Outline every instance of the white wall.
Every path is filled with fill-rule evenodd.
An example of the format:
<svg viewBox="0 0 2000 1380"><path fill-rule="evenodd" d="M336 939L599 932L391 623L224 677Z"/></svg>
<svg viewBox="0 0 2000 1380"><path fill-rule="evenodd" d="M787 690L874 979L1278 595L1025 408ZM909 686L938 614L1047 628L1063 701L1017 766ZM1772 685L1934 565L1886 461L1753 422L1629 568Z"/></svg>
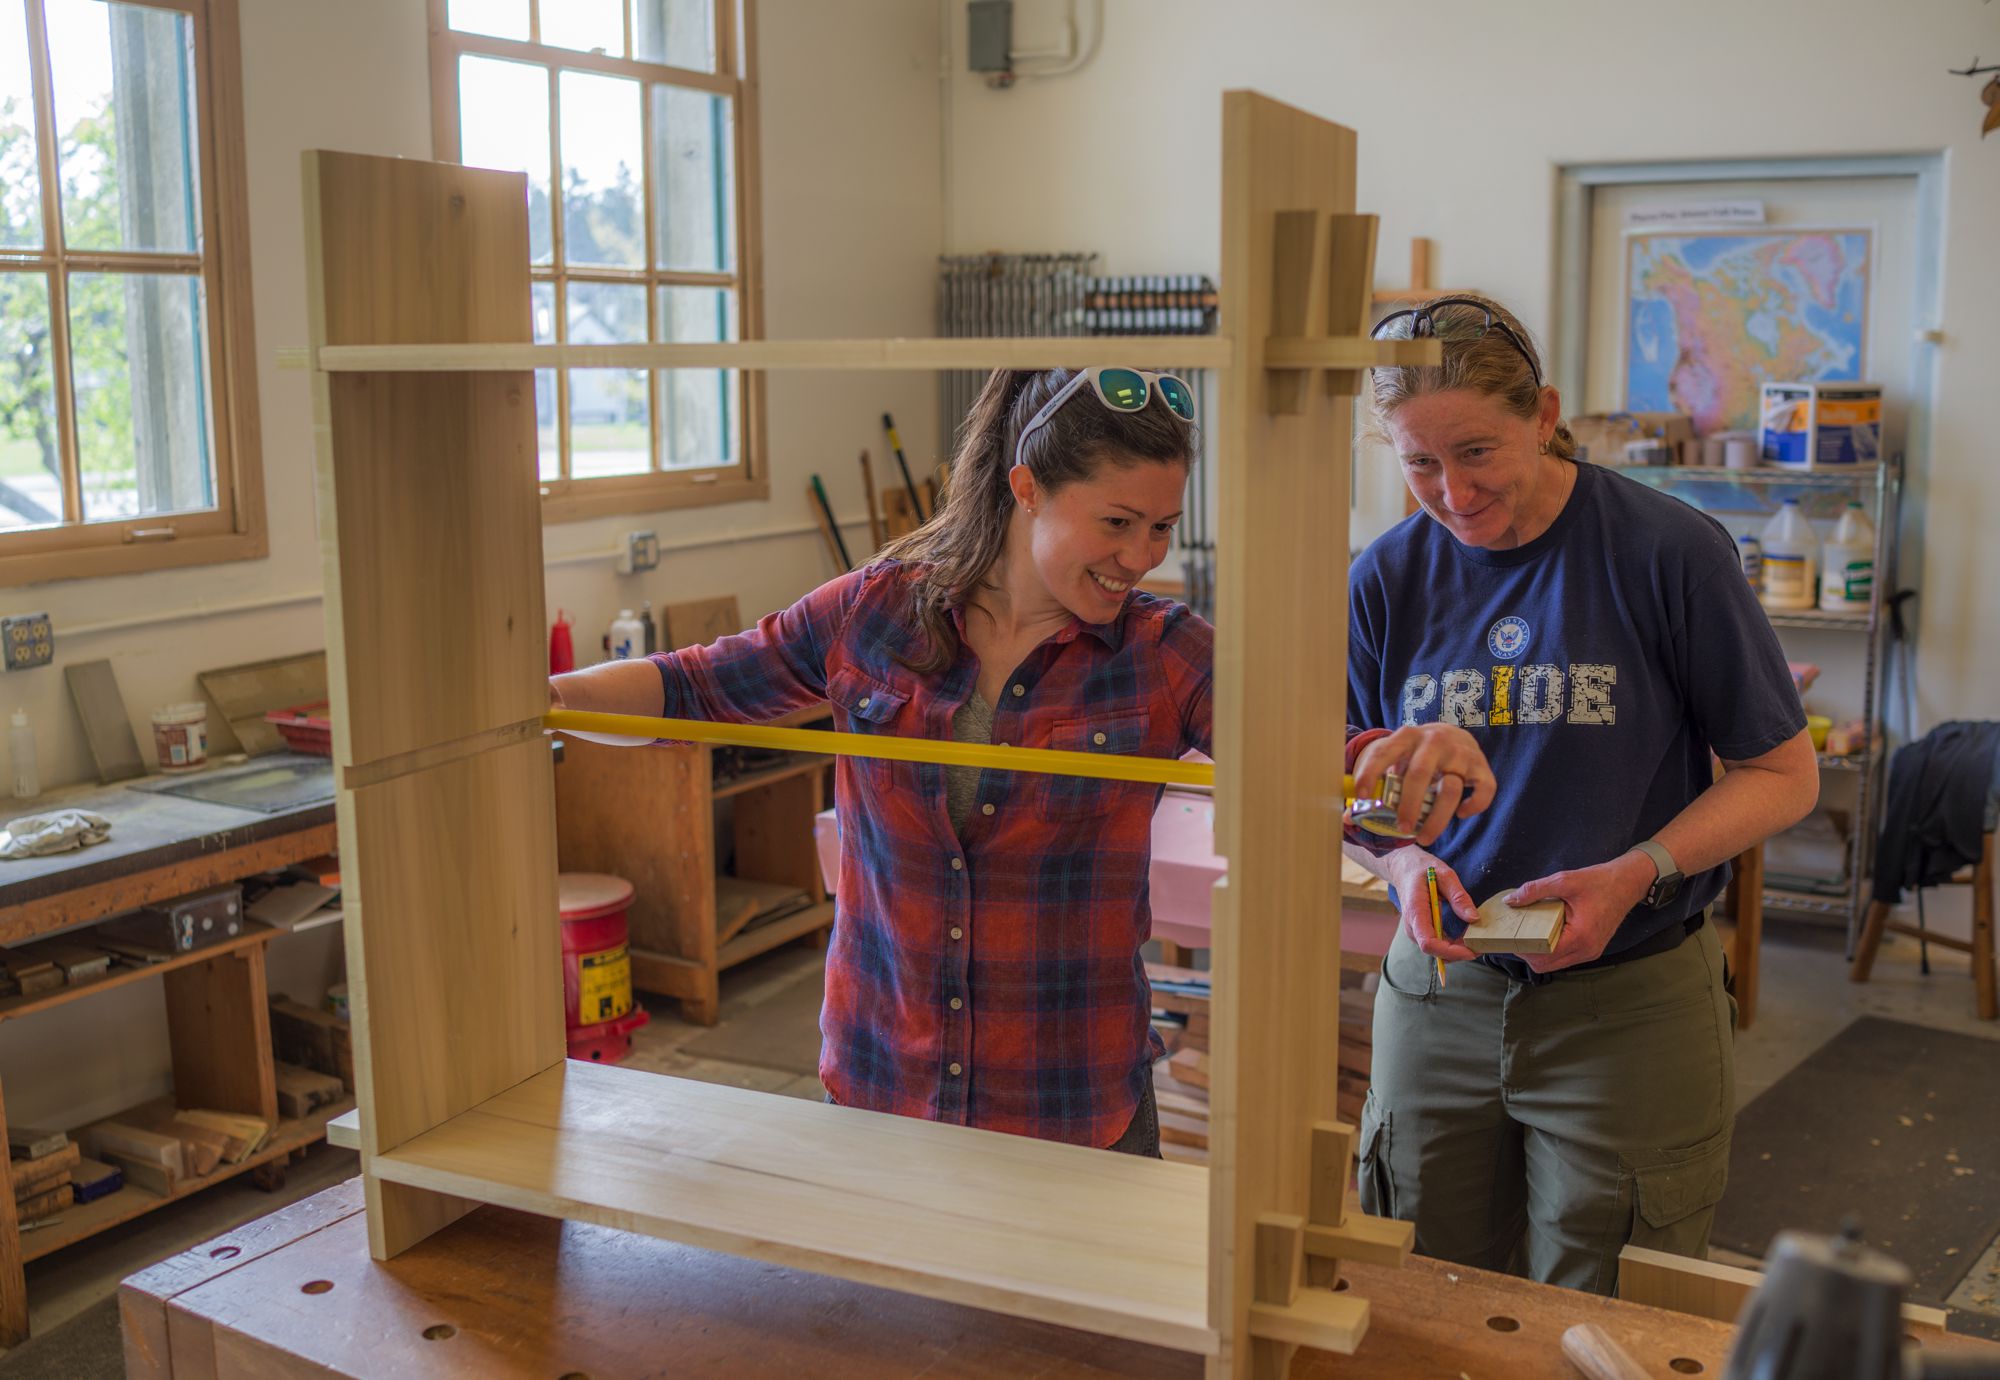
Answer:
<svg viewBox="0 0 2000 1380"><path fill-rule="evenodd" d="M1922 151L1946 152L1944 310L1932 423L1919 683L1922 721L2000 714L2000 623L1990 611L2000 584L2000 474L1989 402L2000 322L2000 141L1979 139L1979 83L1945 71L2000 51L2000 6L1970 0L1891 6L1867 0L1694 1L1671 6L1607 5L1585 0L1439 0L1405 5L1322 0L1104 0L1106 35L1096 59L1078 74L993 90L964 69L964 7L945 0L957 70L950 87L949 251L1096 249L1111 274L1217 270L1220 92L1246 86L1355 127L1360 136L1358 207L1381 214L1377 278L1388 287L1406 283L1408 239L1421 234L1437 241L1436 282L1488 290L1513 304L1546 342L1553 304L1557 166L1569 163ZM1401 505L1388 475L1364 476L1365 540ZM1016 37L1040 47L1064 0L1019 0Z"/></svg>
<svg viewBox="0 0 2000 1380"><path fill-rule="evenodd" d="M200 697L196 671L323 647L307 375L274 368L274 350L306 340L299 152L316 147L423 158L430 157L426 7L418 0L254 0L241 6L254 297L271 554L266 560L138 577L67 582L4 591L6 611L48 610L57 630L56 664L0 678L0 709L25 705L36 723L43 788L95 776L61 673L68 662L110 657L144 754L151 757L150 708ZM904 0L765 0L759 6L767 333L775 337L928 335L940 228L936 10ZM803 498L807 474L819 471L842 517L862 518L858 449L885 456L879 414L893 410L906 443L924 447L936 431L934 386L925 375L775 375L769 389L771 501L563 525L546 530L549 606L576 617L578 656L588 661L618 603L738 594L746 619L787 603L833 573ZM157 984L143 983L0 1028L0 1074L13 1120L67 1124L167 1090L164 1018ZM322 932L276 941L273 989L325 987L336 944ZM664 543L705 543L672 553L647 577L617 577L609 551L620 532L655 529ZM731 537L776 529L778 534L731 544ZM858 556L866 525L846 533ZM245 612L213 612L250 602L268 606Z"/></svg>

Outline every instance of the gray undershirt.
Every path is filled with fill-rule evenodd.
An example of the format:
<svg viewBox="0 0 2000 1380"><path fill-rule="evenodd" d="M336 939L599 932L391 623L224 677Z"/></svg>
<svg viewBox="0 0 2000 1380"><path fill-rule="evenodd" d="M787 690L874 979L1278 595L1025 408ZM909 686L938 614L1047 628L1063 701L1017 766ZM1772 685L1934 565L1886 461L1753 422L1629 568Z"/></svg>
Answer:
<svg viewBox="0 0 2000 1380"><path fill-rule="evenodd" d="M946 769L948 815L956 833L962 837L976 801L976 791L981 768L949 765ZM953 715L952 738L959 743L991 745L994 708L975 690L970 699Z"/></svg>

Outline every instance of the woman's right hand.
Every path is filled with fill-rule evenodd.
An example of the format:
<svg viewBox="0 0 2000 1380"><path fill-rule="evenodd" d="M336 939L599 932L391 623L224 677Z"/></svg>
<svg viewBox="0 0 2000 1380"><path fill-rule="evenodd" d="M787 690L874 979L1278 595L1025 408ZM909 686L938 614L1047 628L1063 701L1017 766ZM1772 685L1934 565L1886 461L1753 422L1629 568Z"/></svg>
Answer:
<svg viewBox="0 0 2000 1380"><path fill-rule="evenodd" d="M1439 936L1432 917L1427 869L1436 869L1439 903L1468 924L1476 922L1479 911L1452 868L1419 846L1399 848L1384 856L1389 881L1395 889L1400 906L1399 923L1418 948L1427 955L1448 962L1475 959L1477 955L1460 942Z"/></svg>
<svg viewBox="0 0 2000 1380"><path fill-rule="evenodd" d="M1373 796L1386 771L1397 768L1403 780L1397 822L1404 835L1426 847L1435 842L1453 818L1468 818L1483 811L1492 803L1496 789L1495 776L1477 740L1463 728L1441 724L1405 725L1366 745L1353 767L1356 795ZM1419 819L1424 799L1435 779L1437 786L1436 804Z"/></svg>

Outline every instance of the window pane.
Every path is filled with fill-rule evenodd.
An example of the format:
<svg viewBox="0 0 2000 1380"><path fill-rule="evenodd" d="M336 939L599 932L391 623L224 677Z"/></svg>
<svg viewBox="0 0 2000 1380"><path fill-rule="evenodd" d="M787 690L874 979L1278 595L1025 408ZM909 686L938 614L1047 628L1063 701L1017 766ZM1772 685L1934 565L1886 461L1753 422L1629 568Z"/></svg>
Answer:
<svg viewBox="0 0 2000 1380"><path fill-rule="evenodd" d="M729 98L695 90L657 85L652 87L654 156L653 194L656 198L657 264L665 269L731 272L734 264L733 109Z"/></svg>
<svg viewBox="0 0 2000 1380"><path fill-rule="evenodd" d="M41 187L35 137L30 68L26 49L25 6L16 5L0 10L0 247L37 248L42 246Z"/></svg>
<svg viewBox="0 0 2000 1380"><path fill-rule="evenodd" d="M638 181L642 160L640 85L632 80L566 70L560 74L559 100L562 159L564 259L569 264L644 267L644 221Z"/></svg>
<svg viewBox="0 0 2000 1380"><path fill-rule="evenodd" d="M463 54L460 60L460 103L461 161L468 166L526 172L528 179L531 262L541 265L552 261L552 210L549 185L551 161L547 70L542 67Z"/></svg>
<svg viewBox="0 0 2000 1380"><path fill-rule="evenodd" d="M60 524L63 514L60 456L55 411L48 279L40 273L0 273L0 530Z"/></svg>
<svg viewBox="0 0 2000 1380"><path fill-rule="evenodd" d="M449 0L447 8L447 24L454 30L522 41L530 38L528 0Z"/></svg>
<svg viewBox="0 0 2000 1380"><path fill-rule="evenodd" d="M205 303L201 280L193 275L73 274L69 277L71 349L85 521L100 521L215 507L204 340Z"/></svg>
<svg viewBox="0 0 2000 1380"><path fill-rule="evenodd" d="M622 0L541 0L541 41L546 44L583 51L601 50L611 56L625 56L623 9Z"/></svg>
<svg viewBox="0 0 2000 1380"><path fill-rule="evenodd" d="M664 469L728 466L737 462L740 430L738 416L739 374L736 370L684 369L659 371ZM717 342L737 339L736 294L731 291L692 287L664 287L658 292L662 341Z"/></svg>
<svg viewBox="0 0 2000 1380"><path fill-rule="evenodd" d="M186 16L163 10L94 0L47 0L46 9L58 139L63 228L67 244L74 249L196 252L198 201L193 149L192 25Z"/></svg>
<svg viewBox="0 0 2000 1380"><path fill-rule="evenodd" d="M560 478L560 459L558 438L557 371L550 369L537 369L535 382L538 449L538 478L544 482ZM534 283L531 290L534 343L541 344L555 343L555 291L553 283Z"/></svg>
<svg viewBox="0 0 2000 1380"><path fill-rule="evenodd" d="M651 440L646 374L644 370L574 369L569 374L569 403L572 478L641 474L651 470ZM603 284L571 281L568 285L567 343L579 345L641 343L646 340L646 288L641 284Z"/></svg>
<svg viewBox="0 0 2000 1380"><path fill-rule="evenodd" d="M658 62L693 70L714 71L716 63L716 49L713 0L635 0L634 25L635 56L642 61Z"/></svg>

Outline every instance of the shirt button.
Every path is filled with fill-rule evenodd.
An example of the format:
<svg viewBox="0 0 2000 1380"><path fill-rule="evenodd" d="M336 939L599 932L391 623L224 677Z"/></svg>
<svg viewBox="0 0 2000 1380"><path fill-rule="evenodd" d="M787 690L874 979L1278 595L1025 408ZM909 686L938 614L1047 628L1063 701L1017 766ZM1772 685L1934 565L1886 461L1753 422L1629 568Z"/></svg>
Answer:
<svg viewBox="0 0 2000 1380"><path fill-rule="evenodd" d="M982 806L982 813L987 816L992 816L995 812L995 806L991 803L987 803Z"/></svg>
<svg viewBox="0 0 2000 1380"><path fill-rule="evenodd" d="M949 932L951 939L956 940L962 939L962 929L954 925Z"/></svg>
<svg viewBox="0 0 2000 1380"><path fill-rule="evenodd" d="M949 1003L950 1009L955 1010L961 1009L963 1004L961 998L953 997Z"/></svg>
<svg viewBox="0 0 2000 1380"><path fill-rule="evenodd" d="M870 702L870 697L865 696L858 701L857 707L863 709L867 708Z"/></svg>
<svg viewBox="0 0 2000 1380"><path fill-rule="evenodd" d="M1024 696L1026 692L1024 685L1017 683L1012 688L1012 694L1017 697Z"/></svg>
<svg viewBox="0 0 2000 1380"><path fill-rule="evenodd" d="M1093 735L1093 742L1097 745L1104 745L1107 740L1106 734L1102 732L1098 732Z"/></svg>
<svg viewBox="0 0 2000 1380"><path fill-rule="evenodd" d="M951 866L954 871L963 871L963 862L961 858L955 857L951 859Z"/></svg>
<svg viewBox="0 0 2000 1380"><path fill-rule="evenodd" d="M949 1071L951 1075L955 1077L960 1076L962 1072L962 1066L959 1062L954 1062L949 1065Z"/></svg>

